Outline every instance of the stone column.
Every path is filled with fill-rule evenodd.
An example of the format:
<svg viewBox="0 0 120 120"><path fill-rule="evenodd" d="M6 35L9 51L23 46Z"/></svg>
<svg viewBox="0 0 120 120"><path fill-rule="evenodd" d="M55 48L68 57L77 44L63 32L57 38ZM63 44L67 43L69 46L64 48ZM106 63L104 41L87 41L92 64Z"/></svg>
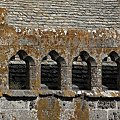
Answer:
<svg viewBox="0 0 120 120"><path fill-rule="evenodd" d="M118 74L117 78L118 90L120 90L120 58L117 64Z"/></svg>
<svg viewBox="0 0 120 120"><path fill-rule="evenodd" d="M92 65L94 66L91 66L91 88L92 90L95 89L99 90L97 89L101 90L102 88L102 65L100 64L95 65L97 66Z"/></svg>
<svg viewBox="0 0 120 120"><path fill-rule="evenodd" d="M36 70L36 66L35 65L31 65L29 66L30 72L29 70L30 78L29 76L30 80L30 87L31 89L35 89L36 87L36 77L37 73Z"/></svg>
<svg viewBox="0 0 120 120"><path fill-rule="evenodd" d="M61 67L61 89L64 90L71 90L72 88L72 84L71 86L72 82L72 67L71 66L67 66L64 64L62 64Z"/></svg>

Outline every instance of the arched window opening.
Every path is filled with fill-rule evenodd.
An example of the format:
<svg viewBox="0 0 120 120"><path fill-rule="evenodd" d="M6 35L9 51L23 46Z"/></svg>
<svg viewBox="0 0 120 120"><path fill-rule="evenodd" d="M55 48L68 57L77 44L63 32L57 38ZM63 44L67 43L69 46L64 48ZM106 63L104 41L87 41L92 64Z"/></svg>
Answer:
<svg viewBox="0 0 120 120"><path fill-rule="evenodd" d="M9 88L12 89L28 89L32 88L32 81L33 83L36 77L36 69L34 59L33 61L32 57L28 56L26 52L24 50L20 50L15 54L17 55L15 55L10 58L9 65Z"/></svg>
<svg viewBox="0 0 120 120"><path fill-rule="evenodd" d="M20 58L18 54L16 55L15 55L14 59L10 60L9 65L9 88L12 89L29 89L29 67L25 61L21 59Z"/></svg>
<svg viewBox="0 0 120 120"><path fill-rule="evenodd" d="M16 53L19 55L20 59L24 59L27 55L27 54L24 50L20 50Z"/></svg>
<svg viewBox="0 0 120 120"><path fill-rule="evenodd" d="M44 57L42 62L41 65L41 85L42 89L47 89L56 90L60 89L60 85L61 87L60 82L61 70L60 72L61 67L59 63L54 60L53 61L53 56L49 55L45 57Z"/></svg>
<svg viewBox="0 0 120 120"><path fill-rule="evenodd" d="M113 57L114 55L110 54L109 56L103 59L102 66L102 84L104 89L111 90L118 90L119 89L118 82L118 66L116 62L117 61L111 61L116 59L114 58ZM111 57L112 56L112 59Z"/></svg>
<svg viewBox="0 0 120 120"><path fill-rule="evenodd" d="M86 61L83 61L83 60L82 56L79 56L75 58L73 62L72 69L72 79L73 89L76 90L90 90L91 88L91 78L90 71L91 73L90 67Z"/></svg>

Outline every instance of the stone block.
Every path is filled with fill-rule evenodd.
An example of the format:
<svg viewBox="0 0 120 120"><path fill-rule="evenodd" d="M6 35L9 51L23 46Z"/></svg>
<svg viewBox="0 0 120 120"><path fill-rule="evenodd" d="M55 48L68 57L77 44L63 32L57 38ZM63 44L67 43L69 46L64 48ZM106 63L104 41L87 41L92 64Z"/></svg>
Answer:
<svg viewBox="0 0 120 120"><path fill-rule="evenodd" d="M117 101L117 109L120 109L120 101Z"/></svg>
<svg viewBox="0 0 120 120"><path fill-rule="evenodd" d="M1 120L37 120L37 114L27 110L15 110L17 111L13 110L15 111L11 110L4 110L4 112L3 110L1 114L0 112L0 117L2 117L2 119L0 119Z"/></svg>
<svg viewBox="0 0 120 120"><path fill-rule="evenodd" d="M11 110L18 109L28 109L28 107L29 101L24 101L20 100L16 101L11 101L10 99L10 101L4 98L1 100L1 109L7 109L5 110L9 109L13 109Z"/></svg>
<svg viewBox="0 0 120 120"><path fill-rule="evenodd" d="M108 120L120 120L120 110L109 110L108 113Z"/></svg>
<svg viewBox="0 0 120 120"><path fill-rule="evenodd" d="M5 120L5 113L0 113L0 120Z"/></svg>
<svg viewBox="0 0 120 120"><path fill-rule="evenodd" d="M107 101L101 100L103 101L98 101L97 105L98 109L115 109L116 107L116 101Z"/></svg>
<svg viewBox="0 0 120 120"><path fill-rule="evenodd" d="M61 102L61 107L64 109L71 109L71 110L75 108L74 102L64 101Z"/></svg>
<svg viewBox="0 0 120 120"><path fill-rule="evenodd" d="M63 112L61 112L61 114L60 117L61 115L60 119L63 120L70 120L70 118L74 117L74 110L70 110L68 109Z"/></svg>
<svg viewBox="0 0 120 120"><path fill-rule="evenodd" d="M97 107L97 101L88 101L89 110L90 109L96 109Z"/></svg>
<svg viewBox="0 0 120 120"><path fill-rule="evenodd" d="M107 120L107 111L103 110L91 110L89 114L89 120Z"/></svg>

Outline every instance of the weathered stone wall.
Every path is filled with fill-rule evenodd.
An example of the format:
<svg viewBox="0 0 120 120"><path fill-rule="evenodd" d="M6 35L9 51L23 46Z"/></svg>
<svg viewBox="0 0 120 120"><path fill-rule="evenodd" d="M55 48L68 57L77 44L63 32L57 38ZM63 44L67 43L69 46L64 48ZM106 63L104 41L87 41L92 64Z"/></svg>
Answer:
<svg viewBox="0 0 120 120"><path fill-rule="evenodd" d="M46 28L55 28L59 27L66 28L87 28L91 29L102 28L120 28L120 20L119 14L120 16L120 4L118 0L70 0L29 0L23 1L25 0L1 0L0 3L0 7L7 8L8 10L8 18L7 20L9 24L18 27L25 26L23 27Z"/></svg>
<svg viewBox="0 0 120 120"><path fill-rule="evenodd" d="M0 51L1 49L0 56L0 117L1 120L66 120L120 120L120 112L119 108L120 98L120 93L119 89L115 91L116 90L104 90L102 83L102 61L110 52L115 51L120 57L120 39L119 20L119 5L117 1L113 0L113 1L98 1L90 2L91 1L78 2L76 1L70 2L76 4L78 3L83 6L81 9L85 7L85 11L87 10L86 6L87 6L89 2L89 9L91 5L93 11L98 10L99 4L104 12L109 6L111 11L112 10L113 14L112 18L115 19L115 24L103 21L104 20L108 18L108 14L100 15L98 21L102 18L102 22L99 29L95 27L96 23L93 23L94 27L88 25L86 21L90 18L86 15L88 19L83 19L85 23L83 27L93 28L95 30L80 29L82 24L77 25L78 30L74 25L74 29L73 27L69 22L65 27L64 22L60 23L56 23L53 19L53 22L56 29L45 29L41 28L41 23L39 15L35 14L38 18L38 22L40 25L35 25L36 22L30 23L31 20L37 20L37 19L30 19L27 21L21 19L20 15L21 15L21 7L16 7L17 6L26 5L26 9L23 9L22 12L25 10L32 14L34 11L27 5L39 6L45 1L34 2L30 1L26 2L20 1L1 1L0 4L3 7L8 8L8 17L6 16L7 10L5 9L0 9ZM9 89L9 60L20 50L24 50L27 54L27 56L31 56L34 60L35 64L35 69L31 72L30 86L30 90L13 90ZM57 61L60 57L64 58L65 63L62 66L60 90L43 90L41 87L41 63L43 58L53 50L54 50L59 54L53 58ZM92 67L91 71L92 75L91 82L91 90L77 90L72 89L72 67L73 59L80 54L81 51L86 51L95 61ZM42 7L47 9L50 1L46 1ZM55 6L59 5L63 5L64 1L56 1ZM59 27L59 24L63 24L64 26L63 28L56 28L56 26ZM43 24L49 27L49 26L46 20ZM17 15L17 20L13 21L15 13L15 18ZM71 12L66 11L74 18ZM114 15L114 10L118 11ZM34 27L30 28L29 29L29 25ZM11 10L15 10L12 14ZM9 25L5 22L8 21ZM77 14L80 12L74 12ZM74 10L71 8L72 12ZM49 15L51 13L46 13ZM105 26L105 28L100 28ZM14 6L16 9L13 9ZM17 9L20 11L17 12ZM57 14L60 12L60 8L59 11ZM77 5L75 8L77 9ZM117 9L113 9L114 7ZM96 15L100 14L100 12ZM79 17L83 17L83 15ZM97 18L95 21L97 22ZM66 15L65 18L66 21ZM104 16L104 18L101 17ZM72 20L75 21L75 19Z"/></svg>
<svg viewBox="0 0 120 120"><path fill-rule="evenodd" d="M120 99L118 98L87 98L89 97L85 98L81 97L72 98L68 97L68 98L63 97L49 96L41 96L37 98L35 97L24 97L26 98L19 97L15 98L7 97L1 97L0 102L0 119L3 120L38 120L36 119L43 120L119 120L120 118Z"/></svg>

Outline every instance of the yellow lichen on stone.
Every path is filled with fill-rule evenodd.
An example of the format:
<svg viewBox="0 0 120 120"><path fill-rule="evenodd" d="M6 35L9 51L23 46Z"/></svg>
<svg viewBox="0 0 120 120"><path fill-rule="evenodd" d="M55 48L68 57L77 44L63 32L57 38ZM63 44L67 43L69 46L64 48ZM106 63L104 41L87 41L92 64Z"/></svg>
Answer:
<svg viewBox="0 0 120 120"><path fill-rule="evenodd" d="M4 8L0 8L0 25L4 25L5 23L5 17L7 13L7 10Z"/></svg>
<svg viewBox="0 0 120 120"><path fill-rule="evenodd" d="M81 102L80 101L76 101L75 111L74 114L74 118L69 119L72 120L89 120L89 111L87 105L81 104Z"/></svg>
<svg viewBox="0 0 120 120"><path fill-rule="evenodd" d="M59 101L57 100L47 98L41 99L40 99L37 104L39 104L36 106L38 106L37 110L38 108L38 114L37 112L38 118L40 120L60 120L60 108Z"/></svg>

